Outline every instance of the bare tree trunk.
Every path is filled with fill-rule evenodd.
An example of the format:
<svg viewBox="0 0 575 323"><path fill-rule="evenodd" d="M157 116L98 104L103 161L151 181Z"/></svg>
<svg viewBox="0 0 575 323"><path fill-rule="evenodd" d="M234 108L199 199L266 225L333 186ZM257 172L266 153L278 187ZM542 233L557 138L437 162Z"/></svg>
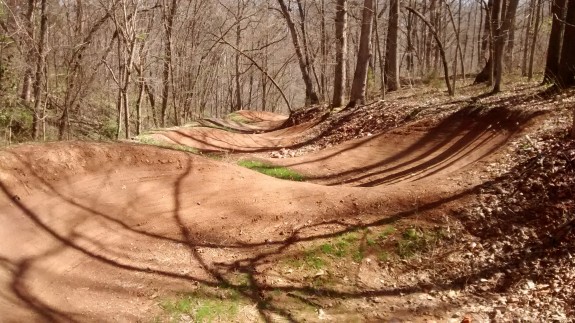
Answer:
<svg viewBox="0 0 575 323"><path fill-rule="evenodd" d="M142 127L142 103L144 95L144 80L140 79L138 83L139 83L138 95L136 103L136 134L138 137L141 133Z"/></svg>
<svg viewBox="0 0 575 323"><path fill-rule="evenodd" d="M563 33L565 28L563 21L565 18L565 7L568 0L554 0L552 4L552 12L553 18L551 31L548 46L545 73L543 83L555 83L559 72L559 64L562 46Z"/></svg>
<svg viewBox="0 0 575 323"><path fill-rule="evenodd" d="M512 26L509 33L509 38L507 44L507 48L505 52L505 56L504 56L506 68L509 73L513 72L514 53L515 39L515 30L516 32L515 23L516 20L514 16L511 26Z"/></svg>
<svg viewBox="0 0 575 323"><path fill-rule="evenodd" d="M495 35L498 29L499 29L501 4L502 0L489 0L486 15L485 25L487 34L484 38L485 42L482 46L487 46L487 42L489 44L487 53L488 57L487 61L482 70L476 76L474 83L475 84L487 82L489 85L493 85L494 78L496 73L494 60L495 42Z"/></svg>
<svg viewBox="0 0 575 323"><path fill-rule="evenodd" d="M339 107L343 105L347 72L345 63L347 60L347 0L338 0L336 7L336 16L335 20L336 32L336 62L334 74L334 92L332 102L332 108Z"/></svg>
<svg viewBox="0 0 575 323"><path fill-rule="evenodd" d="M572 120L573 118L572 122L571 137L571 138L575 139L575 106L574 105L572 109L573 111Z"/></svg>
<svg viewBox="0 0 575 323"><path fill-rule="evenodd" d="M240 61L241 55L240 53L236 53L234 61L235 75L234 74L235 88L235 110L242 110L242 86L240 80L241 76L240 69ZM240 19L238 16L238 20L236 28L236 47L240 49L241 43L241 26ZM240 11L240 2L238 2L238 11Z"/></svg>
<svg viewBox="0 0 575 323"><path fill-rule="evenodd" d="M326 20L326 9L325 0L321 0L320 6L321 6L320 12L321 16L321 26L320 30L321 38L320 48L321 54L321 77L320 88L322 100L324 102L328 101L327 94L328 96L327 70L326 68L328 56L328 42Z"/></svg>
<svg viewBox="0 0 575 323"><path fill-rule="evenodd" d="M40 25L40 31L38 43L38 51L36 61L36 71L33 86L34 106L33 113L32 136L34 140L38 139L40 129L39 122L45 118L40 107L41 103L41 95L42 81L45 68L45 48L47 28L46 0L41 0L41 7L40 12L41 16Z"/></svg>
<svg viewBox="0 0 575 323"><path fill-rule="evenodd" d="M385 77L385 63L381 48L381 39L379 31L379 15L374 15L374 22L376 45L377 52L379 64L380 74L380 93L383 99L385 97L386 92ZM377 11L377 1L375 5L376 7L376 13Z"/></svg>
<svg viewBox="0 0 575 323"><path fill-rule="evenodd" d="M455 93L457 75L458 55L460 60L463 77L465 77L464 59L463 54L461 47L460 36L460 23L459 28L456 26L454 17L450 7L446 0L443 1L447 9L449 17L450 17L450 21L454 30L456 41L456 52L454 64L453 83L452 88Z"/></svg>
<svg viewBox="0 0 575 323"><path fill-rule="evenodd" d="M432 71L433 67L432 66L432 60L433 44L433 36L428 26L427 30L426 39L427 43L425 47L425 65L428 73ZM429 22L434 22L436 19L436 4L437 0L430 0L429 9ZM429 24L432 26L434 24Z"/></svg>
<svg viewBox="0 0 575 323"><path fill-rule="evenodd" d="M399 0L391 0L390 6L389 17L388 31L386 45L386 55L385 64L386 70L385 81L388 91L397 91L400 87L399 73L398 50L399 17Z"/></svg>
<svg viewBox="0 0 575 323"><path fill-rule="evenodd" d="M494 56L494 64L495 76L494 85L492 93L496 93L500 92L501 88L502 74L503 66L503 51L505 44L507 38L515 16L519 0L510 0L509 4L502 22L501 27L497 30L496 35L495 47Z"/></svg>
<svg viewBox="0 0 575 323"><path fill-rule="evenodd" d="M560 66L558 84L561 88L565 88L575 86L575 9L575 0L569 0L568 3L565 19L565 30L564 32L562 49L560 59Z"/></svg>
<svg viewBox="0 0 575 323"><path fill-rule="evenodd" d="M124 114L125 138L128 139L130 138L130 109L129 90L129 86L131 82L131 77L133 66L134 54L136 42L136 35L134 34L131 40L128 54L129 56L125 68L124 79L124 83L122 93L124 104L123 103L124 110Z"/></svg>
<svg viewBox="0 0 575 323"><path fill-rule="evenodd" d="M535 4L535 0L531 0L530 5L528 9L528 17L526 21L523 47L522 66L522 76L527 76L529 54L529 42L530 36L531 26L533 19Z"/></svg>
<svg viewBox="0 0 575 323"><path fill-rule="evenodd" d="M161 110L161 126L166 127L168 102L170 87L170 79L172 64L172 37L174 17L175 17L177 6L177 0L172 0L168 13L166 13L165 2L164 5L164 17L165 21L164 25L165 31L164 54L163 63L162 95ZM179 118L175 110L174 118L177 126Z"/></svg>
<svg viewBox="0 0 575 323"><path fill-rule="evenodd" d="M20 97L24 102L29 102L32 96L32 67L31 65L35 56L35 53L33 49L32 45L28 45L28 59L32 60L27 63L25 68L24 75ZM27 35L28 39L28 43L31 44L35 38L34 25L34 12L36 0L28 0L28 3L25 16L26 30Z"/></svg>
<svg viewBox="0 0 575 323"><path fill-rule="evenodd" d="M488 72L488 83L490 86L494 85L494 82L496 75L499 72L495 69L498 67L496 55L496 44L498 41L498 32L500 28L501 20L501 15L502 5L505 0L494 0L492 10L490 17L490 60L492 63ZM502 54L502 48L501 51Z"/></svg>
<svg viewBox="0 0 575 323"><path fill-rule="evenodd" d="M307 18L306 17L306 11L303 4L302 5L302 0L296 0L298 11L300 18L300 28L302 40L302 44L304 57L307 68L309 74L314 76L315 80L321 94L322 88L321 90L321 85L315 66L315 56L313 56L309 48L308 43L308 37L306 25Z"/></svg>
<svg viewBox="0 0 575 323"><path fill-rule="evenodd" d="M374 0L364 0L361 31L360 38L359 50L355 72L350 95L350 101L346 107L354 107L359 103L364 105L368 69L371 52L371 37L373 21L374 7Z"/></svg>
<svg viewBox="0 0 575 323"><path fill-rule="evenodd" d="M295 51L298 58L300 69L305 86L306 98L306 105L313 105L319 103L319 98L316 93L314 89L312 80L308 71L308 67L304 56L298 35L296 30L295 25L291 17L290 12L286 5L284 0L277 0L280 6L283 15L289 29Z"/></svg>
<svg viewBox="0 0 575 323"><path fill-rule="evenodd" d="M488 16L488 11L489 10L485 9L486 12L485 15L480 11L482 10L479 11L480 19L480 24L478 29L477 38L478 46L477 59L477 63L478 67L481 67L484 59L485 59L485 53L486 49L483 47L486 46L485 36L486 38L485 27L485 22ZM481 8L481 4L477 5ZM482 33L483 30L483 35Z"/></svg>
<svg viewBox="0 0 575 323"><path fill-rule="evenodd" d="M537 5L535 11L534 9L535 15L535 22L533 28L533 34L530 51L530 55L528 73L528 78L529 82L532 79L533 75L533 68L535 52L540 25L540 21L542 2L541 0L537 0Z"/></svg>
<svg viewBox="0 0 575 323"><path fill-rule="evenodd" d="M221 41L232 48L233 49L252 62L256 68L260 70L272 83L280 93L285 102L290 113L293 112L289 101L286 96L284 92L272 76L270 76L268 72L261 67L254 59L238 48L237 48L230 43L226 41L223 37L219 37L220 41Z"/></svg>
<svg viewBox="0 0 575 323"><path fill-rule="evenodd" d="M449 78L449 70L444 48L439 36L429 21L420 13L414 9L409 7L405 7L405 9L411 12L417 16L427 25L435 40L439 49L443 65L444 71L444 77L445 81L448 91L449 95L453 95L453 90L450 83Z"/></svg>

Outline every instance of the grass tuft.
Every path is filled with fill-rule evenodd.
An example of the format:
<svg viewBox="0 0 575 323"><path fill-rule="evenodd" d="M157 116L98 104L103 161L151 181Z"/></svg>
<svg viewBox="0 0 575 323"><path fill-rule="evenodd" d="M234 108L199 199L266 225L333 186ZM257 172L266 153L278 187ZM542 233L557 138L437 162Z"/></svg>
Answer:
<svg viewBox="0 0 575 323"><path fill-rule="evenodd" d="M259 161L243 160L238 161L238 165L244 167L248 168L266 175L281 179L296 181L302 181L305 179L304 176L294 171L284 167L276 166L268 164Z"/></svg>
<svg viewBox="0 0 575 323"><path fill-rule="evenodd" d="M237 315L241 305L245 305L245 300L243 300L238 293L230 289L219 289L219 296L201 289L200 290L187 294L181 296L177 299L164 301L159 305L164 311L174 321L180 321L192 318L193 322L229 321L234 319Z"/></svg>
<svg viewBox="0 0 575 323"><path fill-rule="evenodd" d="M428 251L434 248L443 237L443 232L439 231L429 231L416 228L409 228L402 232L401 238L397 242L397 253L402 258L409 258L419 253Z"/></svg>
<svg viewBox="0 0 575 323"><path fill-rule="evenodd" d="M255 123L256 121L247 118L239 113L234 112L232 113L231 113L226 117L230 120L235 122L242 123L246 124Z"/></svg>

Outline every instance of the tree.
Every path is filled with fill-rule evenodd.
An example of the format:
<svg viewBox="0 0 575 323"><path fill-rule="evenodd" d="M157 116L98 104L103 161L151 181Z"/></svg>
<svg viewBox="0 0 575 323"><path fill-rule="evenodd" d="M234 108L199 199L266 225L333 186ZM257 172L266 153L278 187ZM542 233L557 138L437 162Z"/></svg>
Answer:
<svg viewBox="0 0 575 323"><path fill-rule="evenodd" d="M494 85L492 93L496 93L500 92L501 83L502 79L503 65L503 52L506 40L508 39L509 31L512 26L516 12L519 0L510 0L504 16L503 21L500 27L496 30L495 34L494 57L494 72L495 74Z"/></svg>
<svg viewBox="0 0 575 323"><path fill-rule="evenodd" d="M386 45L385 74L385 81L388 91L394 91L400 89L398 54L398 43L399 21L399 0L391 0L391 3L389 13L389 18L388 31Z"/></svg>
<svg viewBox="0 0 575 323"><path fill-rule="evenodd" d="M162 11L164 30L165 28L164 45L163 70L162 87L161 116L161 123L163 128L166 123L169 96L170 92L170 78L173 64L172 57L172 40L174 20L177 8L177 0L171 0L171 3L166 3L166 0L163 0ZM177 125L179 122L178 114L175 108L174 118ZM175 103L174 107L176 107Z"/></svg>
<svg viewBox="0 0 575 323"><path fill-rule="evenodd" d="M445 50L440 38L435 29L427 19L420 13L414 9L406 6L406 10L410 11L421 19L428 27L430 32L433 36L437 44L439 50L443 65L444 71L444 76L445 82L448 90L449 96L454 94L453 90L449 81L449 70Z"/></svg>
<svg viewBox="0 0 575 323"><path fill-rule="evenodd" d="M32 136L34 140L38 139L40 128L40 121L44 121L44 116L40 108L41 100L41 94L45 65L45 51L46 43L47 23L46 0L41 0L40 7L40 32L37 47L36 68L33 85L33 92L34 102L33 113Z"/></svg>
<svg viewBox="0 0 575 323"><path fill-rule="evenodd" d="M566 0L554 0L552 4L552 14L553 18L551 31L549 39L544 77L543 83L554 83L557 81L557 77L559 73L559 62L561 53L563 32L565 26L563 22L565 14L565 6L567 2Z"/></svg>
<svg viewBox="0 0 575 323"><path fill-rule="evenodd" d="M284 0L277 0L280 6L281 12L286 22L292 39L292 43L296 53L298 60L301 74L305 85L305 89L306 105L313 105L319 103L319 97L315 91L311 77L308 70L308 63L309 61L304 55L299 37L296 30L295 25L291 16L290 11L286 5Z"/></svg>
<svg viewBox="0 0 575 323"><path fill-rule="evenodd" d="M535 55L535 50L540 27L542 0L537 0L537 4L535 10L534 9L535 20L533 28L533 35L531 44L529 64L528 71L528 79L531 80L533 76L533 67Z"/></svg>
<svg viewBox="0 0 575 323"><path fill-rule="evenodd" d="M565 29L563 37L562 46L559 64L560 67L558 75L558 83L559 87L564 88L575 86L575 13L575 0L568 0L567 10L565 18Z"/></svg>
<svg viewBox="0 0 575 323"><path fill-rule="evenodd" d="M502 0L489 0L489 1L485 10L485 32L482 48L488 53L488 58L482 70L476 76L474 83L475 84L487 82L491 85L493 84L493 78L495 73L493 60L495 43L495 32L498 28L500 20L500 9Z"/></svg>
<svg viewBox="0 0 575 323"><path fill-rule="evenodd" d="M332 102L332 107L339 107L343 105L346 80L347 78L346 62L347 58L347 0L337 0L336 9L335 28L336 54L336 61L334 73L334 92Z"/></svg>
<svg viewBox="0 0 575 323"><path fill-rule="evenodd" d="M27 39L24 43L30 44L28 50L28 59L34 60L34 52L33 45L29 43L35 38L34 33L35 26L33 21L36 1L34 0L27 0L27 7L25 15L25 23L26 29ZM21 98L24 102L30 101L31 96L32 80L32 68L30 62L26 65L26 69L24 74L24 78L22 83Z"/></svg>
<svg viewBox="0 0 575 323"><path fill-rule="evenodd" d="M371 39L373 19L374 9L374 0L364 0L359 49L357 61L350 96L350 101L346 107L355 107L358 103L363 104L365 103L365 95L369 62L371 55Z"/></svg>

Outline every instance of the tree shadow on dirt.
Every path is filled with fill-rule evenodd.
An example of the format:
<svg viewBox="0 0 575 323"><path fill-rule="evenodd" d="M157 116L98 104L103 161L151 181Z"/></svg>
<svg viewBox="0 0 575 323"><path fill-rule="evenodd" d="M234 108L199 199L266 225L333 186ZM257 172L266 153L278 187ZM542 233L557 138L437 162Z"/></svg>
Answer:
<svg viewBox="0 0 575 323"><path fill-rule="evenodd" d="M101 221L101 227L123 233L137 242L139 237L151 244L171 244L167 248L185 246L189 255L191 268L200 268L200 272L196 271L184 274L174 270L173 265L144 261L136 257L135 262L122 258L130 255L130 251L116 252L117 247L104 240L96 249L85 242L96 238L85 236L80 229L66 233L40 210L34 209L23 200L14 198L15 194L8 186L0 182L1 193L43 234L47 234L60 245L37 255L16 261L5 257L0 258L0 266L10 277L11 296L17 299L13 306L23 306L47 321L82 321L83 313L55 306L41 297L32 283L39 273L27 271L37 262L53 256L62 250L74 250L88 260L114 268L114 272L125 273L134 279L141 279L134 274L145 275L150 281L165 279L181 284L183 290L197 284L213 287L224 287L234 290L255 305L262 319L271 323L278 316L293 322L300 321L299 315L269 294L280 292L309 306L320 307L328 299L350 300L371 297L403 297L427 291L430 287L416 282L392 288L360 288L354 289L306 284L295 281L290 285L278 285L266 279L265 267L286 256L303 252L297 248L301 243L318 242L348 233L393 223L440 208L447 207L452 203L478 193L484 186L476 187L415 207L409 207L399 212L391 213L381 208L373 211L382 213L376 220L357 224L340 220L322 221L303 225L281 240L249 243L221 243L217 233L207 234L208 242L198 238L198 232L186 222L185 201L190 198L188 177L195 166L191 157L185 163L181 172L172 184L174 189L170 196L175 204L170 216L175 228L179 228L178 238L146 231L134 223L124 222L120 216L100 211L97 205L86 205L75 197L59 190L35 172L29 161L21 160L31 176L36 177L48 188L49 194L74 207L90 213L92 221ZM469 285L478 284L483 279L488 279L499 273L508 271L534 259L562 257L572 249L550 250L551 243L529 245L530 252L525 252L523 257L511 257L495 263L478 263L464 271L452 273L448 272L431 282L434 290L461 289ZM470 233L483 239L491 238L487 234L477 230L477 221L460 219ZM510 275L500 284L488 291L499 292L516 283L522 277ZM216 250L225 254L231 249L241 249L241 254L228 260L219 259L209 253ZM239 284L231 278L238 273L247 275L248 284ZM91 283L81 280L75 283L77 288ZM243 212L260 212L245 205ZM107 285L108 281L99 281L95 277L93 283ZM442 307L447 309L454 305L445 302ZM335 217L346 218L348 214L341 213ZM129 289L121 292L130 294L134 292ZM438 264L428 264L432 270ZM108 176L113 176L113 171L109 170ZM495 185L495 181L485 185ZM499 235L509 233L504 230ZM535 211L528 208L525 212ZM457 128L462 125L450 125ZM76 278L70 273L70 279ZM170 290L161 290L169 294Z"/></svg>
<svg viewBox="0 0 575 323"><path fill-rule="evenodd" d="M276 304L268 297L267 293L279 291L305 299L310 296L319 295L340 299L363 298L369 296L394 296L416 292L422 290L417 285L383 290L364 290L357 292L342 291L335 289L310 286L277 286L267 283L259 267L276 259L289 249L300 243L325 239L360 229L392 222L412 216L417 211L411 210L387 216L381 219L367 224L355 225L337 221L320 222L303 226L281 241L258 243L237 243L232 245L213 243L207 244L199 242L193 229L187 226L182 211L182 199L188 198L183 193L184 178L188 175L194 164L188 163L181 175L174 184L173 198L175 205L173 213L173 221L181 230L182 241L175 241L171 238L155 234L149 234L134 226L124 223L113 216L94 209L90 213L103 223L104 228L108 222L113 227L121 226L121 230L137 235L143 235L151 243L158 239L162 243L172 242L184 244L188 249L191 257L204 273L182 274L176 272L171 268L163 268L157 264L143 262L139 263L121 258L127 254L113 252L115 247L103 241L95 250L84 242L94 238L85 235L79 230L75 230L71 233L66 233L48 217L34 210L20 199L12 199L15 195L4 183L0 183L0 189L5 197L12 200L12 204L44 234L55 240L59 246L38 255L28 257L17 262L7 258L1 259L2 266L9 269L12 293L26 308L47 321L82 321L83 314L55 306L41 297L32 282L41 274L36 271L32 273L27 272L29 267L64 250L72 250L79 253L84 258L114 268L117 273L125 272L145 275L152 279L160 277L181 282L185 285L198 284L215 287L222 286L236 290L246 299L255 304L262 318L266 321L272 321L274 316L280 316L290 321L298 321L297 317L288 309L282 308L281 304ZM240 259L228 262L215 261L204 255L205 249L224 250L231 247L243 248L246 255ZM68 193L60 193L53 187L52 194L87 211L91 207L69 198ZM238 284L229 278L229 273L242 273L248 275L249 285ZM468 193L467 192L456 196L418 207L418 212L441 205ZM88 283L85 279L70 283L77 288L87 285L107 284L106 280ZM311 234L317 227L334 226L341 228L328 233ZM70 281L78 278L70 275ZM129 294L134 292L126 289L125 293ZM31 174L35 171L30 167ZM81 224L76 221L75 226Z"/></svg>
<svg viewBox="0 0 575 323"><path fill-rule="evenodd" d="M352 151L357 162L343 166L349 170L330 171L328 175L307 176L307 180L333 185L352 185L368 187L395 183L402 180L418 180L434 175L464 160L465 165L481 159L489 155L501 147L528 122L543 113L532 113L502 108L485 109L472 106L459 110L448 117L420 138L403 148L394 146L393 140L387 145L388 139L402 136L389 137L385 134L378 135L361 141L344 149L336 149L331 153L320 154L317 158L307 159L303 162L283 163L287 167L317 163L333 158L337 158L341 154ZM359 150L365 147L366 152ZM373 141L375 146L371 147Z"/></svg>

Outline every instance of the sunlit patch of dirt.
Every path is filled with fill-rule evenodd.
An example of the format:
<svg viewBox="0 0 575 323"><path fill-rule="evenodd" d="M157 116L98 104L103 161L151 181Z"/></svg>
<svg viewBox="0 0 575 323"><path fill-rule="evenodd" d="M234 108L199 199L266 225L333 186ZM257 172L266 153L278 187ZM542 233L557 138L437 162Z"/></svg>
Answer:
<svg viewBox="0 0 575 323"><path fill-rule="evenodd" d="M314 110L297 119L314 121L259 134L243 134L220 129L186 130L170 139L200 143L215 151L240 151L254 159L269 157L270 150L289 147L291 151L269 161L305 171L309 182L294 182L272 178L223 161L185 152L135 144L74 142L19 146L0 151L0 312L7 321L77 321L198 320L205 316L224 321L370 321L409 320L413 321L514 320L568 321L573 315L573 193L575 145L565 135L573 96L537 97L540 87L523 83L512 92L481 98L476 87L460 89L457 99L436 92L423 102L415 90L406 90L369 106L328 114ZM234 122L253 125L259 122L281 122L281 117L243 113Z"/></svg>

